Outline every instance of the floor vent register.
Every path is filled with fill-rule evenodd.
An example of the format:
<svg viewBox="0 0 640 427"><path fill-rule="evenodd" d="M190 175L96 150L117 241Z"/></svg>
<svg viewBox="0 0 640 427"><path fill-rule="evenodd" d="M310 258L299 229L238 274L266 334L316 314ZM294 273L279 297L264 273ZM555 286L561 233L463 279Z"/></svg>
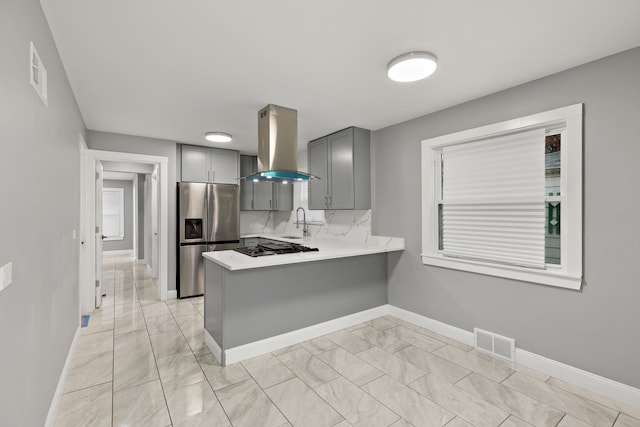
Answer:
<svg viewBox="0 0 640 427"><path fill-rule="evenodd" d="M515 361L515 340L510 338L499 335L491 332L476 328L474 328L474 333L475 347L480 350L510 361Z"/></svg>

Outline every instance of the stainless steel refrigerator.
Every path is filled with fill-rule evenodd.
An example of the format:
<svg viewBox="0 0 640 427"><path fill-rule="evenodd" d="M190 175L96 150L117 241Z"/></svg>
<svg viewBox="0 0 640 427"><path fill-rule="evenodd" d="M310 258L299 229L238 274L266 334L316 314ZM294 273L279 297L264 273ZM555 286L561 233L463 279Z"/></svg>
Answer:
<svg viewBox="0 0 640 427"><path fill-rule="evenodd" d="M178 238L177 291L179 299L204 294L204 263L203 252L232 249L239 245L239 186L231 184L217 184L178 182Z"/></svg>

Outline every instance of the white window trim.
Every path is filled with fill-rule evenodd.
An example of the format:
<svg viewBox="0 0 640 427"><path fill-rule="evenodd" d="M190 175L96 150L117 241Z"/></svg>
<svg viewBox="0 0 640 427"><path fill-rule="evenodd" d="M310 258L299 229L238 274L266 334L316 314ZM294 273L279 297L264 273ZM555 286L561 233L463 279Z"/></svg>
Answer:
<svg viewBox="0 0 640 427"><path fill-rule="evenodd" d="M300 188L299 196L300 198L300 206L304 208L306 212L306 219L307 224L316 225L324 225L324 210L310 210L308 206L308 189L309 183L307 180L302 182L296 183ZM296 222L298 221L296 218Z"/></svg>
<svg viewBox="0 0 640 427"><path fill-rule="evenodd" d="M103 192L111 192L118 193L120 202L119 207L119 215L120 219L119 224L119 234L116 236L106 236L102 241L120 241L124 240L124 220L125 222L124 213L124 188L103 188Z"/></svg>
<svg viewBox="0 0 640 427"><path fill-rule="evenodd" d="M577 290L581 289L582 277L582 120L583 103L561 108L428 139L422 141L422 260L423 264L460 270ZM561 251L562 264L558 266L549 266L544 271L479 261L446 257L438 250L437 188L439 181L437 174L437 152L447 145L472 141L480 138L539 127L552 127L565 124L567 138L562 141L561 171L561 186L564 192L562 196L563 212L561 219L562 236Z"/></svg>

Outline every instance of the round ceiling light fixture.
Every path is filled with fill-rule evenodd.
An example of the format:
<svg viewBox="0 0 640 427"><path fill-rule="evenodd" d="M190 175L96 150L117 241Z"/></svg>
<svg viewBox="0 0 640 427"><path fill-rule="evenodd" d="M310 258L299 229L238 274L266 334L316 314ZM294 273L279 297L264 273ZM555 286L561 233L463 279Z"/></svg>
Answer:
<svg viewBox="0 0 640 427"><path fill-rule="evenodd" d="M205 135L205 139L208 141L212 142L223 143L230 142L232 139L232 135L224 132L220 132L216 131L217 132L207 132Z"/></svg>
<svg viewBox="0 0 640 427"><path fill-rule="evenodd" d="M428 77L436 71L437 67L437 57L429 52L409 52L399 56L390 61L387 67L387 75L389 79L399 82L414 82Z"/></svg>

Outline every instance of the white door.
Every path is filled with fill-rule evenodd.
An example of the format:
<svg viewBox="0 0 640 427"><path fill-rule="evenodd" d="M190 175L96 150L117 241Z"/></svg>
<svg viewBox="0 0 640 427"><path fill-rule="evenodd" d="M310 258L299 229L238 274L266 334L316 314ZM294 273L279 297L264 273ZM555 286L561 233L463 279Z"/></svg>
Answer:
<svg viewBox="0 0 640 427"><path fill-rule="evenodd" d="M159 208L158 204L159 200L158 193L158 169L157 165L152 175L151 184L151 257L152 277L157 279L159 270L158 263L159 238L158 233L158 216Z"/></svg>
<svg viewBox="0 0 640 427"><path fill-rule="evenodd" d="M150 184L151 178L150 174L145 174L144 191L144 255L145 263L150 269L152 264L151 255L151 212L150 189Z"/></svg>
<svg viewBox="0 0 640 427"><path fill-rule="evenodd" d="M132 233L133 241L133 249L134 261L136 264L139 259L138 240L138 227L139 223L138 214L139 210L138 205L138 195L139 191L138 182L138 174L135 174L132 187L133 187L132 195L133 203L132 202L133 210L133 229Z"/></svg>
<svg viewBox="0 0 640 427"><path fill-rule="evenodd" d="M96 163L95 196L95 225L96 223L95 233L95 305L97 309L101 306L102 294L103 267L102 258L102 242L104 237L102 232L103 225L102 218L103 210L102 206L103 196L103 167L101 162L97 159Z"/></svg>

